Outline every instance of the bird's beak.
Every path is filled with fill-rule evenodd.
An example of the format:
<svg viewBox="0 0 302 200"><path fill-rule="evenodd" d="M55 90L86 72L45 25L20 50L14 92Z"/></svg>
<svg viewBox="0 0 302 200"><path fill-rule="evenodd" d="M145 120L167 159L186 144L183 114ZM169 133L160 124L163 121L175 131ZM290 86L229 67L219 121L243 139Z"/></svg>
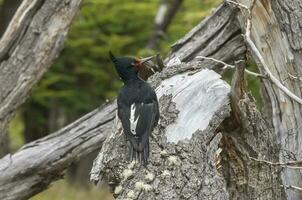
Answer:
<svg viewBox="0 0 302 200"><path fill-rule="evenodd" d="M140 64L143 64L151 60L157 56L155 55L152 56L140 59Z"/></svg>
<svg viewBox="0 0 302 200"><path fill-rule="evenodd" d="M139 63L141 69L145 68L144 67L150 70L154 73L155 73L155 72L152 66L153 66L153 62L147 62L150 61L157 56L155 55L153 56L152 56L144 58L139 59L140 62Z"/></svg>
<svg viewBox="0 0 302 200"><path fill-rule="evenodd" d="M145 68L151 68L152 63L147 61L150 61L157 56L155 55L153 56L152 56L144 58L137 59L137 61L139 62L135 63L135 67L139 70L141 70Z"/></svg>
<svg viewBox="0 0 302 200"><path fill-rule="evenodd" d="M164 67L163 61L159 53L156 53L158 54L148 57L137 60L139 61L139 75L143 80L147 80L151 75L156 73L157 72L161 72Z"/></svg>

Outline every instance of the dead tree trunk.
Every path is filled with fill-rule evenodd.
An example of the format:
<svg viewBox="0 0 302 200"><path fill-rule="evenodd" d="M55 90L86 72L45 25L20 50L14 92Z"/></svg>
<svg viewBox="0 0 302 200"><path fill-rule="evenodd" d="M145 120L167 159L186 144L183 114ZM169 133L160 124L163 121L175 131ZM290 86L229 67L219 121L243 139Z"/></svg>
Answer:
<svg viewBox="0 0 302 200"><path fill-rule="evenodd" d="M95 162L90 178L97 183L103 177L110 184L117 199L266 199L297 199L301 185L289 185L285 177L292 174L284 171L281 181L281 175L283 163L279 163L284 147L275 122L274 129L268 125L257 110L252 97L246 92L243 71L246 64L237 61L231 88L214 71L220 72L235 61L245 59L247 38L244 42L241 30L245 30L244 22L249 13L245 11L238 12L238 3L231 6L227 3L222 4L214 13L199 24L183 38L173 45L171 54L165 60L167 67L161 73L157 73L149 80L156 89L160 101L161 115L160 122L151 139L151 151L150 163L147 168L126 162L124 138L116 130L113 121L116 106L114 102L87 115L58 132L26 145L13 155L8 155L0 160L0 199L25 199L41 191L52 181L60 178L65 168L71 163L103 145L102 150ZM267 63L283 64L275 52L284 48L295 49L284 43L275 43L275 41L291 41L284 39L280 40L280 32L279 25L268 19L273 16L273 12L268 1L257 1L252 13L252 38ZM267 88L271 87L279 106L295 105L295 103L275 87L270 81L266 81ZM12 98L12 104L0 104L0 117L5 116L24 100ZM263 44L273 48L261 49L264 36L274 36L271 42ZM273 25L270 33L263 33L266 20ZM290 78L295 77L297 68L293 68ZM257 62L259 54L252 54ZM1 81L5 72L0 70ZM242 6L245 2L248 8L248 0L242 1ZM283 99L287 99L286 104L281 104ZM265 69L259 64L261 73ZM288 188L291 192L285 192L283 188ZM288 112L285 117L292 119ZM255 27L258 21L260 30ZM62 5L59 0L56 5ZM278 148L281 142L282 149ZM274 10L278 10L278 4ZM302 155L296 152L296 156ZM301 168L295 166L296 170Z"/></svg>
<svg viewBox="0 0 302 200"><path fill-rule="evenodd" d="M21 0L4 0L0 6L0 40L2 36L11 19L16 11L21 2ZM4 134L3 138L2 136L2 143L1 141L0 144L0 158L10 152L10 142L9 138L7 134Z"/></svg>
<svg viewBox="0 0 302 200"><path fill-rule="evenodd" d="M264 63L259 63L259 59L255 54L254 50L251 49L252 55L258 63L259 70L264 74L268 72L263 65L265 64L274 77L291 92L301 99L302 95L302 55L301 51L302 47L302 26L301 22L302 12L302 4L300 0L285 1L279 0L274 1L266 0L256 1L252 11L251 26L251 36L256 47L264 60ZM270 80L263 80L263 85L268 97L263 99L268 101L265 106L271 106L271 118L274 132L280 145L280 152L279 159L283 162L298 160L302 160L302 105L287 94L276 84ZM300 170L286 168L282 172L283 185L289 185L302 187L302 175ZM295 200L302 199L302 191L297 191L289 189L287 192L287 199ZM238 17L243 29L245 29L244 19L247 17L247 11L241 8L241 13ZM250 7L254 1L250 0L238 0L238 2Z"/></svg>
<svg viewBox="0 0 302 200"><path fill-rule="evenodd" d="M115 104L112 103L101 107L90 113L59 131L53 134L25 145L13 155L8 155L0 160L0 200L21 200L26 199L46 189L51 182L63 178L64 172L72 163L77 161L97 149L99 149L113 125L113 121L115 114Z"/></svg>
<svg viewBox="0 0 302 200"><path fill-rule="evenodd" d="M210 56L218 60L235 60L243 58L243 54L245 49L240 36L240 31L234 22L236 12L227 5L223 5L209 18L196 27L174 46L174 52L166 59L167 67L159 74L154 76L151 81L156 89L159 100L161 115L159 126L154 131L151 140L151 154L150 162L146 168L142 167L138 164L127 162L127 149L124 138L119 131L120 125L118 124L104 142L102 149L95 161L91 173L91 180L97 183L103 179L107 180L111 186L116 199L275 199L284 199L285 195L280 176L279 169L266 165L260 164L255 160L262 159L277 162L279 153L275 136L268 125L257 110L252 98L246 94L244 85L244 65L238 66L233 79L232 89L220 79L219 75L205 67L214 68L206 62L212 59L197 61L201 57ZM233 51L229 49L235 46L240 47ZM228 58L228 53L234 54ZM208 25L212 29L207 29Z"/></svg>
<svg viewBox="0 0 302 200"><path fill-rule="evenodd" d="M24 102L29 92L51 65L53 60L57 57L60 51L63 47L65 37L72 21L76 14L81 0L69 1L53 0L55 1L37 0L24 0L18 9L5 33L3 35L0 41L0 147L4 139L8 124L16 109L20 105Z"/></svg>
<svg viewBox="0 0 302 200"><path fill-rule="evenodd" d="M114 103L93 112L82 118L58 132L36 141L28 144L13 155L9 155L0 160L0 189L1 199L25 199L45 189L50 182L62 177L63 171L67 167L75 160L83 157L93 150L99 148L105 136L109 134L113 124L114 111L116 107ZM182 54L187 50L188 46L185 45L196 39L201 41L198 43L192 43L191 48L200 49L205 46L211 37L209 35L203 36L203 33L211 32L213 40L211 51L216 51L217 58L226 61L230 60L235 57L241 57L245 51L245 47L242 43L242 37L230 38L228 35L216 34L220 29L227 33L226 29L239 32L239 28L230 20L236 15L232 13L232 9L225 5L220 7L219 11L197 27L182 40L188 43L178 44L177 49L171 55L171 62L176 62L173 55ZM221 64L212 63L207 60L201 61L194 61L196 70L202 66L213 67L218 66ZM178 68L176 67L168 73L161 74L165 76L173 76L173 71L178 72L192 70L183 65ZM206 25L217 21L223 21L214 27ZM226 49L231 49L234 48L238 51L223 51ZM51 153L45 154L45 150L49 151L49 149L52 149ZM196 58L192 53L191 59Z"/></svg>
<svg viewBox="0 0 302 200"><path fill-rule="evenodd" d="M146 169L138 164L126 162L127 147L123 137L119 132L113 131L103 144L102 150L95 162L91 174L92 181L97 182L104 177L112 187L116 199L246 199L283 199L284 195L278 169L273 169L269 166L261 166L250 157L274 161L278 161L278 152L274 136L256 108L255 104L242 90L240 95L238 89L239 81L244 81L237 77L244 77L242 73L234 78L235 82L232 91L237 98L235 103L238 108L239 124L234 123L233 110L231 110L229 94L231 88L213 71L204 69L193 72L186 72L168 77L173 67L169 67L160 74L168 76L163 81L158 77L153 79L154 82L161 82L157 87L157 94L159 98L161 115L159 127L154 131L151 141L151 147L152 151L150 161ZM184 64L180 64L187 69L195 66Z"/></svg>

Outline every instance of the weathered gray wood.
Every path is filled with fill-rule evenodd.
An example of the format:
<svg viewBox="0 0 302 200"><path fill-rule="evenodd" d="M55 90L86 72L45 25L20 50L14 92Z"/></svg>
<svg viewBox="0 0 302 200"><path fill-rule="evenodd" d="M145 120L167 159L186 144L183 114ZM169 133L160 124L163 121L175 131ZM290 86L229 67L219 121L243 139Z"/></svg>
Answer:
<svg viewBox="0 0 302 200"><path fill-rule="evenodd" d="M250 95L246 93L246 82L244 74L245 65L245 61L235 62L236 68L232 80L230 99L231 103L230 105L232 110L230 118L224 121L220 129L224 137L221 144L222 151L218 157L217 162L221 167L221 172L224 176L227 182L227 189L230 195L230 199L261 199L265 200L276 199L285 199L284 189L281 186L280 169L272 167L268 165L262 165L257 162L254 162L252 158L266 160L270 160L274 162L278 161L279 150L276 139L269 125L262 117L256 107L254 100Z"/></svg>
<svg viewBox="0 0 302 200"><path fill-rule="evenodd" d="M221 106L228 103L226 99L229 92L229 87L225 82L221 80L219 75L213 71L205 69L201 71L193 74L189 72L176 75L164 81L157 87L156 92L159 99L166 95L172 95L172 102L176 102L176 108L178 112L177 121L166 128L165 133L167 138L167 142L174 143L187 139L190 140L193 134L198 130L204 131L208 126L214 115ZM200 113L204 113L201 117Z"/></svg>
<svg viewBox="0 0 302 200"><path fill-rule="evenodd" d="M298 0L288 1L283 1L277 0L272 2L272 7L277 19L283 37L286 37L286 41L289 45L289 51L285 58L283 57L286 65L278 65L276 66L279 73L276 74L276 77L283 81L290 90L300 97L302 97L302 44L302 28L301 24L302 12L302 2ZM273 94L270 92L275 97L270 99L274 103L273 112L278 113L278 111L283 114L274 116L274 126L276 134L280 134L279 138L282 148L282 153L279 158L283 161L292 160L302 160L302 106L295 102L287 98L283 100L283 96L274 90ZM284 174L284 184L297 186L298 187L302 187L302 174L296 171L285 169ZM290 195L295 196L291 199L302 199L302 192L298 193L297 191L291 191ZM298 79L289 78L291 75L298 77ZM266 87L271 87L271 85L267 85ZM291 194L295 192L295 195Z"/></svg>
<svg viewBox="0 0 302 200"><path fill-rule="evenodd" d="M64 45L64 41L71 22L77 13L81 0L67 1L69 0L24 0L18 9L9 26L0 41L0 145L2 145L3 140L9 121L17 107L24 102L30 90L48 69Z"/></svg>
<svg viewBox="0 0 302 200"><path fill-rule="evenodd" d="M196 55L212 56L206 53L199 53L205 49L218 49L214 57L219 60L229 61L239 59L243 54L236 55L236 51L230 51L234 54L230 58L225 50L232 47L228 39L236 38L234 43L245 49L240 37L215 38L217 32L215 25L220 26L220 31L229 26L236 28L234 24L227 24L234 19L227 14L233 15L234 9L231 13L224 4L217 11L188 34L185 38L178 42L171 54L166 60L167 68L160 73L155 75L151 80L152 85L157 88L157 92L160 99L161 116L159 126L154 131L151 140L151 151L150 164L145 168L126 161L127 148L119 124L106 140L99 155L95 161L91 173L91 180L97 183L103 178L111 185L114 194L117 199L266 199L284 199L285 195L281 183L279 169L257 163L250 158L251 157L273 161L278 161L279 151L275 137L270 128L257 110L252 98L246 94L243 87L233 93L236 98L237 108L237 119L232 115L227 94L218 91L229 92L228 86L216 79L214 74L210 75L209 70L197 71L205 67L217 69L217 63L211 63L194 59ZM234 80L234 86L243 85L243 69ZM211 26L213 35L207 35L208 22ZM212 78L217 80L208 85L206 81ZM224 46L219 46L219 41L223 41ZM228 19L222 26L224 19ZM204 43L199 43L201 39ZM219 21L218 16L222 17ZM210 95L212 91L214 96ZM210 112L213 108L214 112Z"/></svg>
<svg viewBox="0 0 302 200"><path fill-rule="evenodd" d="M43 190L50 182L60 178L63 171L74 159L85 156L89 152L100 147L105 136L111 132L113 122L110 120L99 127L95 128L95 124L101 124L102 120L98 116L105 112L106 112L107 107L93 112L59 132L61 135L56 133L28 145L20 150L15 154L8 156L4 159L0 160L1 171L0 176L0 193L4 195L4 191L9 194L14 194L11 198L5 197L0 199L15 199L28 197ZM180 72L189 72L193 70L201 68L201 66L212 66L205 60L198 62L193 68L183 64L180 66L170 66L168 71L165 73L155 74L151 84L156 85L160 84L160 80L161 80L171 77ZM225 54L224 49L228 49L232 46L227 47L230 43L226 43L215 47L215 42L211 49L216 48L217 59L225 59ZM199 29L194 29L193 32L198 36L200 36L199 31L205 32L209 32L212 27L199 25ZM23 156L26 158L35 158L34 165L34 171L33 168L26 169L28 165L22 158ZM227 52L228 57L234 57L244 54L245 49L241 47L241 51L236 51L232 56L232 52ZM230 9L224 5L218 9L217 14L221 14ZM76 144L72 144L70 140L75 137L82 138L83 145L79 145L77 140L72 140ZM77 144L77 152L81 152L78 156L74 154L69 154L70 149L74 148ZM216 41L222 40L227 41L223 34L215 35ZM172 55L187 50L184 48L180 48L172 53ZM104 132L99 136L95 136L97 128L101 129ZM112 104L108 107L112 112L116 108L116 104ZM45 148L50 147L52 154L45 154ZM62 140L62 146L55 148L58 140ZM111 119L113 117L113 113L107 114L107 119ZM238 40L233 40L237 45L242 41L239 37ZM79 126L85 127L84 132L76 128ZM219 25L221 30L224 30L227 26ZM20 169L24 168L24 173L13 169ZM196 45L207 46L207 44L199 43ZM193 36L186 40L194 40ZM221 18L222 21L225 16L224 14ZM6 177L6 173L10 173L10 175ZM213 18L217 17L214 12ZM193 43L192 48L196 48ZM85 118L89 118L86 122ZM20 185L24 186L21 189ZM221 47L222 51L219 53ZM89 142L85 140L88 138ZM93 144L91 141L93 137ZM65 138L68 140L64 142ZM226 12L230 14L232 12Z"/></svg>
<svg viewBox="0 0 302 200"><path fill-rule="evenodd" d="M205 69L190 75L190 72L179 74L162 81L156 90L159 100L161 116L159 126L153 132L153 136L150 143L151 153L149 163L146 169L138 164L130 164L127 161L127 148L123 136L117 128L105 141L101 152L95 162L91 174L92 181L97 182L100 176L108 179L110 185L115 188L115 197L118 199L189 199L227 199L228 195L224 189L225 185L222 178L217 175L213 162L214 155L222 136L221 134L216 135L215 130L229 114L228 97L229 87L225 82L221 80L219 75L212 71ZM212 184L221 186L209 189Z"/></svg>
<svg viewBox="0 0 302 200"><path fill-rule="evenodd" d="M1 2L0 9L0 40L13 16L20 4L21 4L22 0L5 0ZM2 140L2 142L0 142L0 158L4 155L10 152L10 142L9 137L7 134L3 133L4 136L0 141ZM1 139L1 135L0 137Z"/></svg>
<svg viewBox="0 0 302 200"><path fill-rule="evenodd" d="M81 118L59 131L46 137L27 144L12 155L10 153L0 160L0 200L20 200L27 199L45 189L51 182L62 178L64 174L64 170L74 162L84 157L88 154L100 148L105 139L113 125L113 120L115 116L116 102L114 102L99 108Z"/></svg>
<svg viewBox="0 0 302 200"><path fill-rule="evenodd" d="M167 68L161 73L155 74L150 81L154 87L159 88L157 92L161 96L160 101L162 115L159 128L157 127L151 140L151 162L147 169L129 164L125 160L126 147L123 136L116 129L112 129L114 113L116 107L115 103L106 106L87 115L59 132L27 145L14 154L0 160L0 192L4 199L24 199L44 189L50 182L59 178L63 170L75 159L85 156L88 152L100 147L106 135L110 134L103 146L101 162L106 165L95 165L92 179L97 182L102 173L113 188L116 196L121 199L217 199L284 199L284 192L280 185L279 169L257 163L248 158L253 157L277 162L279 152L276 148L276 141L270 129L262 118L255 105L247 95L240 95L238 102L239 126L233 123L229 101L227 84L219 79L219 75L204 68L220 69L221 65L208 60L195 59L196 55L209 56L227 62L231 62L244 56L245 49L240 30L236 24L235 18L236 14L235 9L223 4L212 15L202 22L175 45L173 51L166 60ZM191 123L189 118L184 117L191 106L187 107L185 101L189 101L194 108L195 122L182 131L186 126L185 122ZM175 86L170 89L170 83Z"/></svg>
<svg viewBox="0 0 302 200"><path fill-rule="evenodd" d="M122 133L120 123L107 138L100 153L94 163L91 173L91 180L97 184L103 178L110 184L116 199L256 199L284 199L284 192L281 183L279 169L264 165L260 165L249 158L251 157L273 161L278 161L278 150L274 136L256 108L255 104L241 88L241 94L235 95L238 108L237 111L239 116L237 124L232 116L229 99L230 88L224 81L220 80L219 75L207 68L193 73L186 72L178 74L164 80L158 85L156 90L159 100L161 116L159 125L153 132L150 143L151 147L150 162L146 168L134 163L128 163L127 158L128 149ZM168 66L161 74L166 74L170 70ZM240 79L237 78L233 80L242 80L243 74L240 74Z"/></svg>
<svg viewBox="0 0 302 200"><path fill-rule="evenodd" d="M256 1L252 14L252 23L251 36L256 46L260 52L270 70L275 77L294 94L301 98L302 96L302 82L291 77L302 77L302 57L301 48L302 50L301 28L302 4L300 0L285 1L279 0L273 1L266 0L262 1ZM271 118L275 133L281 146L280 157L280 161L298 160L302 160L302 131L301 127L302 121L302 106L284 93L275 85L269 81L264 80L264 90L267 94L266 102L266 106L271 106ZM299 170L287 169L283 169L283 184L302 187L302 175ZM302 193L289 189L287 192L287 199L295 200L302 199ZM247 12L243 9L239 17L243 30L245 27L244 22ZM248 6L251 4L252 0L237 0L241 3ZM258 65L260 71L264 74L265 70L261 65Z"/></svg>

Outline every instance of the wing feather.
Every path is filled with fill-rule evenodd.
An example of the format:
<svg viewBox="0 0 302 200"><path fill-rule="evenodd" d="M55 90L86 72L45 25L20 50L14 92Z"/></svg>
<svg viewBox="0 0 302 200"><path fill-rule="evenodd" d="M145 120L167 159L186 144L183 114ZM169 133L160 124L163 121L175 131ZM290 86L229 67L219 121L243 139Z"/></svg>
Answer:
<svg viewBox="0 0 302 200"><path fill-rule="evenodd" d="M144 95L145 99L139 99L143 102L137 102L132 99L128 99L128 96L123 93L119 95L118 102L118 115L122 123L123 128L126 139L129 143L130 147L129 156L131 160L137 160L146 165L148 160L149 154L149 138L151 134L159 119L159 112L158 103L156 95L154 91L149 91L149 93Z"/></svg>
<svg viewBox="0 0 302 200"><path fill-rule="evenodd" d="M136 104L136 111L135 115L138 116L138 120L135 131L136 132L136 136L140 138L140 142L138 145L138 150L141 151L144 149L155 124L154 122L155 122L156 107L154 102L150 103L144 103Z"/></svg>

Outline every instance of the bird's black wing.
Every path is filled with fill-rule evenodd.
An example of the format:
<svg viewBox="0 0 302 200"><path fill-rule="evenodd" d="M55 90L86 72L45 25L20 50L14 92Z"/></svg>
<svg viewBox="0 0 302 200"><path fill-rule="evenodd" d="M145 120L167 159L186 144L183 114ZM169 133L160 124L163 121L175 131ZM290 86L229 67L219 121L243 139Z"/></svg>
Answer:
<svg viewBox="0 0 302 200"><path fill-rule="evenodd" d="M120 106L119 113L119 118L121 119L124 130L125 136L129 140L131 145L130 152L130 158L132 159L139 160L145 164L146 164L149 156L149 137L153 129L157 122L159 114L158 109L158 104L156 99L148 103L132 103L130 107L126 106Z"/></svg>

